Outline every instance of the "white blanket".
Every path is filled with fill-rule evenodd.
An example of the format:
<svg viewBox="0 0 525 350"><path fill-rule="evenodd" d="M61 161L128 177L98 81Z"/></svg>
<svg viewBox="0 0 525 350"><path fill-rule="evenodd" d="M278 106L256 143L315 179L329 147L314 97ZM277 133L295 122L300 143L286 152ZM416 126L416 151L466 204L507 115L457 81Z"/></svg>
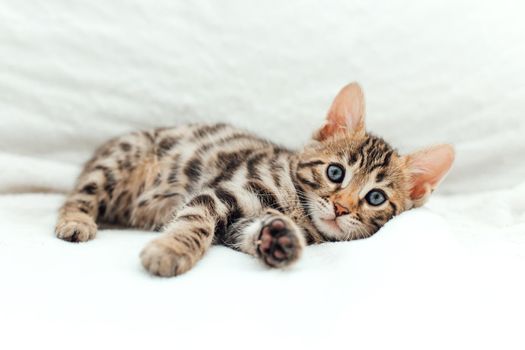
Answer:
<svg viewBox="0 0 525 350"><path fill-rule="evenodd" d="M0 3L0 70L0 327L1 349L48 347L56 348L169 347L292 348L474 348L523 349L525 242L525 90L523 5L508 1L363 2L268 1L263 3L203 0L188 2L131 0L48 1L30 2L7 0ZM326 109L338 89L350 80L360 80L367 94L368 127L405 152L433 143L455 143L458 162L426 207L401 214L370 239L308 247L302 261L286 271L267 270L253 258L222 247L214 247L190 273L173 279L151 278L141 269L137 254L156 233L127 230L101 230L94 242L73 244L54 239L53 228L58 208L84 162L97 145L112 136L131 130L194 121L228 121L291 147L300 147L322 121Z"/></svg>

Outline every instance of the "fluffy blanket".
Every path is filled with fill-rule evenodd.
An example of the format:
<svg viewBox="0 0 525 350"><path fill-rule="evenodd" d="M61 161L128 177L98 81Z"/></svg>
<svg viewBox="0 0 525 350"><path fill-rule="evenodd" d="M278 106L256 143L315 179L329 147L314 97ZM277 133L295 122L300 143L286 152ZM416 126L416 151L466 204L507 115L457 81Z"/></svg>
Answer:
<svg viewBox="0 0 525 350"><path fill-rule="evenodd" d="M524 6L508 1L369 2L359 1L323 2L308 1L260 2L202 0L189 2L130 0L54 1L29 2L7 0L0 3L1 42L0 117L0 347L4 349L46 347L61 348L157 347L304 348L474 348L523 349L525 242L525 118L524 23L521 17ZM368 127L405 152L436 142L455 143L458 159L450 175L426 206L397 216L370 239L308 247L300 263L285 271L268 270L251 257L222 247L214 247L190 273L170 280L148 276L141 268L137 253L156 233L127 230L102 230L95 241L75 245L53 238L56 211L90 153L103 139L132 130L195 121L228 121L291 147L300 147L322 121L325 111L338 89L350 80L361 80L368 98Z"/></svg>

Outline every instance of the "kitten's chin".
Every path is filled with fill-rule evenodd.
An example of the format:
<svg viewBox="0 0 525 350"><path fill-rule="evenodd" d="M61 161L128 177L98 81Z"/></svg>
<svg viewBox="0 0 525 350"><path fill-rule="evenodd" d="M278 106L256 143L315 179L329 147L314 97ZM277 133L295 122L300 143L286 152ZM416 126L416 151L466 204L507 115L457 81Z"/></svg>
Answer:
<svg viewBox="0 0 525 350"><path fill-rule="evenodd" d="M337 223L335 219L329 219L315 218L314 223L318 230L322 232L325 236L332 238L339 239L345 235L344 233Z"/></svg>

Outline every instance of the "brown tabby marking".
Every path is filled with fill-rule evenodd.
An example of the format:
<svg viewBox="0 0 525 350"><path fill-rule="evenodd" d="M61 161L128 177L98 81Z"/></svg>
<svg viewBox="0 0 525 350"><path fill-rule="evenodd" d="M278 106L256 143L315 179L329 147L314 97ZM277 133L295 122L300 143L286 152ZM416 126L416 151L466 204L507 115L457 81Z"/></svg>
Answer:
<svg viewBox="0 0 525 350"><path fill-rule="evenodd" d="M82 242L95 238L97 223L108 223L150 230L162 230L163 234L148 244L141 253L142 264L152 275L173 276L190 270L212 244L222 244L255 256L269 267L285 267L298 260L305 245L329 241L348 240L367 237L378 231L389 219L405 210L422 205L450 168L454 154L449 145L436 146L407 156L401 156L382 139L366 132L364 125L364 97L358 84L351 84L343 88L334 101L324 126L316 132L312 141L298 152L286 149L246 132L222 123L210 125L195 124L137 132L111 140L98 149L81 174L74 189L60 210L56 233L59 238L74 242Z"/></svg>

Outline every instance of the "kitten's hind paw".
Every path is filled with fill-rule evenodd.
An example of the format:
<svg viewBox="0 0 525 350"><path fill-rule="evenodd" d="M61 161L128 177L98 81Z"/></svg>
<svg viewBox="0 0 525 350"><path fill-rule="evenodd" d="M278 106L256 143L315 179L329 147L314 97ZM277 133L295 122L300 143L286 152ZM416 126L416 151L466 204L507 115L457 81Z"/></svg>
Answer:
<svg viewBox="0 0 525 350"><path fill-rule="evenodd" d="M93 220L90 218L85 220L60 220L57 225L55 229L55 233L58 238L71 242L84 242L92 239L95 237L97 230L97 226Z"/></svg>
<svg viewBox="0 0 525 350"><path fill-rule="evenodd" d="M280 218L271 218L268 222L263 225L257 242L257 253L266 264L271 267L285 267L297 261L301 255L305 243L298 228L289 224L284 220Z"/></svg>

